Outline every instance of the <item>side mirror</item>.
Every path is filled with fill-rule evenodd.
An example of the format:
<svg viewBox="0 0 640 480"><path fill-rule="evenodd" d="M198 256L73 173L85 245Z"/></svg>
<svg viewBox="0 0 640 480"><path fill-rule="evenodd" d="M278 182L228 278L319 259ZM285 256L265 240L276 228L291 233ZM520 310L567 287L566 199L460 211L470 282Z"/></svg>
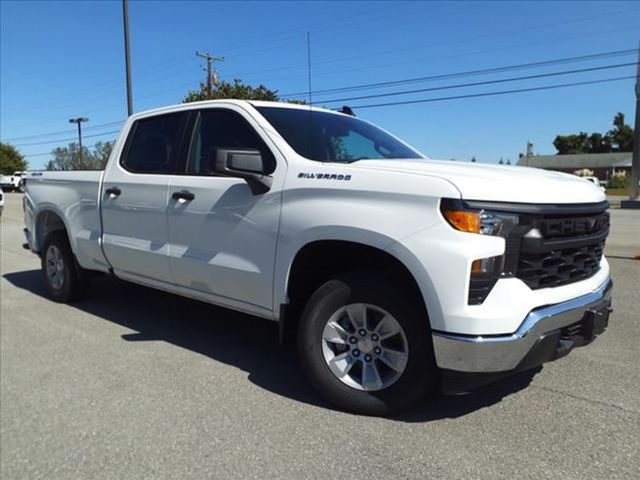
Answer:
<svg viewBox="0 0 640 480"><path fill-rule="evenodd" d="M243 178L247 183L254 194L266 193L271 188L272 182L272 178L265 175L264 162L260 151L249 149L218 149L215 158L215 170L217 174L230 177Z"/></svg>

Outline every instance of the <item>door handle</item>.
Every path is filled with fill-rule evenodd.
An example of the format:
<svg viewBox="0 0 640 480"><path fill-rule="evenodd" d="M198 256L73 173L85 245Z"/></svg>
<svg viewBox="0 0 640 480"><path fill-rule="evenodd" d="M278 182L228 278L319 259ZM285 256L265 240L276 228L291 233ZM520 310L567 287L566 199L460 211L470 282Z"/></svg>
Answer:
<svg viewBox="0 0 640 480"><path fill-rule="evenodd" d="M116 197L120 195L121 194L121 190L117 187L114 186L114 187L107 188L104 192L112 197Z"/></svg>
<svg viewBox="0 0 640 480"><path fill-rule="evenodd" d="M184 190L183 191L175 192L172 194L172 198L176 200L180 200L191 201L195 199L195 194L191 192Z"/></svg>

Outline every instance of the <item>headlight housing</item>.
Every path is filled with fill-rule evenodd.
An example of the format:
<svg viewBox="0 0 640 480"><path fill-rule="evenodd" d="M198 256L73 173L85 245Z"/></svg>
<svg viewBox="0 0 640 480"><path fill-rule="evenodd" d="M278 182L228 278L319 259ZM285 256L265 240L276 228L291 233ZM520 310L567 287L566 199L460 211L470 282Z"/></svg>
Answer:
<svg viewBox="0 0 640 480"><path fill-rule="evenodd" d="M519 215L496 211L467 209L459 202L443 200L441 207L442 214L449 224L455 229L463 232L505 237L519 224Z"/></svg>
<svg viewBox="0 0 640 480"><path fill-rule="evenodd" d="M471 263L468 299L468 304L473 305L482 304L500 277L508 276L512 266L507 264L506 251L510 249L509 245L514 237L520 222L520 218L518 214L481 209L467 208L461 200L443 199L441 205L441 212L448 223L455 229L462 232L501 237L505 239L505 254L498 256L476 259Z"/></svg>

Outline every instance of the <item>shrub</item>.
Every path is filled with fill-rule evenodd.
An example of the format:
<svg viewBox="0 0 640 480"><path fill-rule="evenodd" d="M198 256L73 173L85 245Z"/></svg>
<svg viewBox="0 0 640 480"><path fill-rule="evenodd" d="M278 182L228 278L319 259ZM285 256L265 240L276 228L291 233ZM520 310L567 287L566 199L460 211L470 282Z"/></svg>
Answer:
<svg viewBox="0 0 640 480"><path fill-rule="evenodd" d="M594 176L594 171L593 171L589 169L585 168L583 169L577 170L572 173L575 175L581 177L590 177Z"/></svg>
<svg viewBox="0 0 640 480"><path fill-rule="evenodd" d="M609 180L607 184L607 188L617 189L618 188L628 188L630 183L629 177L626 173L626 171L618 171L620 172L615 172Z"/></svg>

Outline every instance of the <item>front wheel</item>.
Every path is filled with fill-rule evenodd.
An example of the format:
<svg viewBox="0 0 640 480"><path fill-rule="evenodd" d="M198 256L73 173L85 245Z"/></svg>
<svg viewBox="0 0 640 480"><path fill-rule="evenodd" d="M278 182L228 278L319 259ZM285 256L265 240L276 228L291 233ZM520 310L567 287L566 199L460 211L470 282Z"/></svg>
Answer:
<svg viewBox="0 0 640 480"><path fill-rule="evenodd" d="M407 408L421 399L437 385L437 375L427 318L419 302L401 289L386 282L369 273L358 272L341 276L322 285L311 297L303 313L298 338L299 353L303 367L312 385L329 401L342 408L363 414L383 415Z"/></svg>

